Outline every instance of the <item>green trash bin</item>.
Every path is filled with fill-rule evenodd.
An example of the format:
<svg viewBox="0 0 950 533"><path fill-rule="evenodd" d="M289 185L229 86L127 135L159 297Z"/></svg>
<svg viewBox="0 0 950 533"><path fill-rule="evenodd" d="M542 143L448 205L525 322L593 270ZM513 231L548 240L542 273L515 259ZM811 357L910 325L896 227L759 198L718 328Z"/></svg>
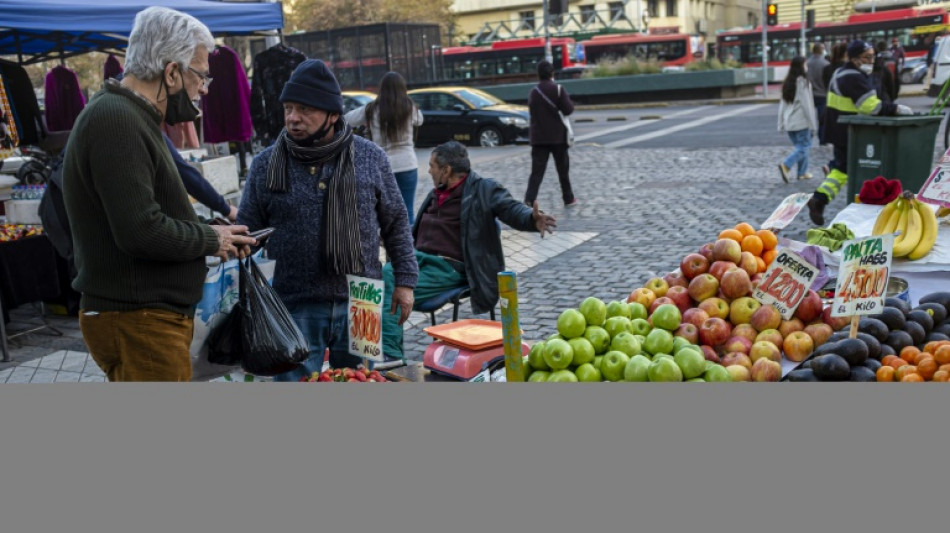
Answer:
<svg viewBox="0 0 950 533"><path fill-rule="evenodd" d="M943 116L888 116L848 115L839 117L838 124L848 124L849 130L847 171L848 177L848 203L854 202L864 182L882 176L888 179L899 179L903 189L917 193L929 176L933 168L934 143Z"/></svg>

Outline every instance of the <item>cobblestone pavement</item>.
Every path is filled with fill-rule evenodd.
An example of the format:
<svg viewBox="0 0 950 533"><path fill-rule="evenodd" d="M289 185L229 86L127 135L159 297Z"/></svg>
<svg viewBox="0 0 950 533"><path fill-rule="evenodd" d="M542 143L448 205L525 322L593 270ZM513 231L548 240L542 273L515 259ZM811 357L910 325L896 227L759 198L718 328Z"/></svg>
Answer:
<svg viewBox="0 0 950 533"><path fill-rule="evenodd" d="M675 269L681 257L716 237L721 230L744 220L758 226L787 194L813 191L820 179L820 165L831 157L829 147L812 148L811 157L815 179L784 184L775 165L789 150L787 146L693 150L671 149L609 149L593 144L579 144L571 150L572 182L580 204L570 208L562 206L553 164L549 166L539 197L541 208L558 218L558 232L541 240L537 234L519 232L502 227L508 268L518 273L520 324L529 343L555 333L555 320L562 309L577 306L587 295L609 300L624 298L647 278ZM48 318L64 335L53 337L47 329L21 336L10 345L14 363L0 363L0 381L102 380L102 374L87 357L75 318L53 317ZM517 199L523 197L531 162L528 148L512 151L511 155L474 166L480 174L502 181ZM406 353L420 360L430 339L422 330L429 324L427 315L414 312L407 326ZM7 326L11 335L38 322L37 311L28 305L13 311L14 322ZM804 211L783 235L802 241L810 223ZM829 216L845 206L843 194L828 207ZM462 301L459 318L473 317L467 301ZM436 314L439 323L451 318L451 306ZM420 172L419 198L428 186L427 176Z"/></svg>

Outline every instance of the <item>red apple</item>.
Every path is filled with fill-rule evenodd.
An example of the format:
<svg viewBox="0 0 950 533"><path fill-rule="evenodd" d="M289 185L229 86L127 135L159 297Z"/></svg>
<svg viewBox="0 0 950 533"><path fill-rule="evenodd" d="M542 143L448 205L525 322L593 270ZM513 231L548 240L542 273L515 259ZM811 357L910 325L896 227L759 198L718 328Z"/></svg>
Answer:
<svg viewBox="0 0 950 533"><path fill-rule="evenodd" d="M751 380L751 376L749 368L739 365L731 365L726 367L726 369L730 374L734 382L747 382Z"/></svg>
<svg viewBox="0 0 950 533"><path fill-rule="evenodd" d="M804 323L809 323L821 316L823 309L823 303L818 293L812 290L808 290L807 295L803 298L795 312L794 316L799 319Z"/></svg>
<svg viewBox="0 0 950 533"><path fill-rule="evenodd" d="M688 280L683 273L679 270L666 274L663 278L667 283L670 288L677 286L680 286L685 288L688 287Z"/></svg>
<svg viewBox="0 0 950 533"><path fill-rule="evenodd" d="M753 282L753 287L756 287L761 281L764 277L764 273L758 273L751 277L752 284Z"/></svg>
<svg viewBox="0 0 950 533"><path fill-rule="evenodd" d="M707 360L719 364L721 361L719 356L713 348L707 345L701 345L701 350L703 351L704 357Z"/></svg>
<svg viewBox="0 0 950 533"><path fill-rule="evenodd" d="M732 335L721 347L720 353L731 353L736 352L748 354L753 344L750 340L744 337Z"/></svg>
<svg viewBox="0 0 950 533"><path fill-rule="evenodd" d="M693 253L685 256L681 262L680 269L684 277L689 281L699 275L707 272L710 264L708 259L703 255L699 253Z"/></svg>
<svg viewBox="0 0 950 533"><path fill-rule="evenodd" d="M784 340L784 336L776 329L767 329L758 333L755 339L755 342L765 341L770 342L776 346L781 347Z"/></svg>
<svg viewBox="0 0 950 533"><path fill-rule="evenodd" d="M704 273L699 275L691 280L688 289L689 294L694 301L701 302L706 299L714 297L719 288L719 282L715 277L708 273Z"/></svg>
<svg viewBox="0 0 950 533"><path fill-rule="evenodd" d="M681 324L674 333L674 337L681 337L693 344L697 344L699 339L699 330L695 325L688 323L681 323Z"/></svg>
<svg viewBox="0 0 950 533"><path fill-rule="evenodd" d="M740 268L734 268L726 271L722 276L720 283L720 287L725 296L732 299L740 298L748 295L751 291L752 287L749 275L746 271Z"/></svg>
<svg viewBox="0 0 950 533"><path fill-rule="evenodd" d="M750 278L758 273L758 263L755 256L750 252L741 251L741 257L738 266L748 273Z"/></svg>
<svg viewBox="0 0 950 533"><path fill-rule="evenodd" d="M767 341L760 341L753 344L750 349L749 354L750 359L753 363L761 358L765 358L781 363L782 351L779 347L772 343Z"/></svg>
<svg viewBox="0 0 950 533"><path fill-rule="evenodd" d="M702 343L714 347L718 346L728 340L731 335L731 327L728 322L720 318L710 318L705 321L700 328L700 339Z"/></svg>
<svg viewBox="0 0 950 533"><path fill-rule="evenodd" d="M742 325L748 325L751 319L752 314L761 306L760 302L748 296L744 296L736 299L730 305L729 321L735 326ZM755 332L754 328L749 326L752 331ZM754 339L754 332L752 338Z"/></svg>
<svg viewBox="0 0 950 533"><path fill-rule="evenodd" d="M671 300L679 308L681 313L683 313L691 307L692 301L686 286L676 286L671 286L667 292L665 297Z"/></svg>
<svg viewBox="0 0 950 533"><path fill-rule="evenodd" d="M767 329L776 329L781 325L782 317L778 310L770 304L760 306L753 314L750 319L750 323L755 327L757 331L763 331Z"/></svg>
<svg viewBox="0 0 950 533"><path fill-rule="evenodd" d="M712 261L730 261L737 264L741 259L741 247L739 243L731 239L719 239L713 244L712 257Z"/></svg>
<svg viewBox="0 0 950 533"><path fill-rule="evenodd" d="M733 336L738 336L743 337L747 339L752 342L755 342L756 337L758 333L750 324L746 323L742 323L737 325L733 322L734 327L732 333Z"/></svg>
<svg viewBox="0 0 950 533"><path fill-rule="evenodd" d="M671 299L667 297L663 296L655 299L651 304L648 309L649 314L652 315L655 310L661 305L666 304L671 304L675 305L675 302Z"/></svg>
<svg viewBox="0 0 950 533"><path fill-rule="evenodd" d="M782 321L778 328L779 332L783 335L784 338L787 338L789 334L796 331L800 331L804 330L804 325L801 320L794 317L789 320L782 320Z"/></svg>
<svg viewBox="0 0 950 533"><path fill-rule="evenodd" d="M714 276L717 280L721 280L722 277L725 272L732 268L738 268L737 264L733 262L729 261L715 261L710 267L708 272Z"/></svg>
<svg viewBox="0 0 950 533"><path fill-rule="evenodd" d="M658 277L653 277L648 280L644 285L644 287L649 289L658 297L663 297L666 293L669 287L668 283L662 278Z"/></svg>
<svg viewBox="0 0 950 533"><path fill-rule="evenodd" d="M783 346L785 357L791 361L798 362L804 361L814 350L814 342L811 337L803 331L794 331L784 339Z"/></svg>
<svg viewBox="0 0 950 533"><path fill-rule="evenodd" d="M692 324L698 327L701 326L704 321L710 317L708 313L702 309L698 308L690 308L682 313L682 322Z"/></svg>
<svg viewBox="0 0 950 533"><path fill-rule="evenodd" d="M812 337L815 348L825 343L833 333L831 327L827 324L818 322L820 323L812 323L805 327L803 331L807 334Z"/></svg>
<svg viewBox="0 0 950 533"><path fill-rule="evenodd" d="M735 353L728 353L721 358L721 364L725 366L739 365L751 370L752 362L747 354L737 352Z"/></svg>
<svg viewBox="0 0 950 533"><path fill-rule="evenodd" d="M831 306L828 306L823 309L822 316L822 321L830 326L835 331L839 331L843 328L850 325L851 319L850 317L831 317Z"/></svg>
<svg viewBox="0 0 950 533"><path fill-rule="evenodd" d="M641 304L648 309L655 299L658 297L649 289L641 287L633 291L627 299L627 303L636 302Z"/></svg>
<svg viewBox="0 0 950 533"><path fill-rule="evenodd" d="M753 363L750 373L753 382L776 382L780 380L782 368L780 363L771 360L766 358L762 358Z"/></svg>
<svg viewBox="0 0 950 533"><path fill-rule="evenodd" d="M698 253L706 258L708 262L712 263L712 254L714 243L710 242L705 244L700 247Z"/></svg>
<svg viewBox="0 0 950 533"><path fill-rule="evenodd" d="M709 298L699 303L698 308L706 312L710 318L718 318L725 319L729 316L730 310L730 305L721 298Z"/></svg>

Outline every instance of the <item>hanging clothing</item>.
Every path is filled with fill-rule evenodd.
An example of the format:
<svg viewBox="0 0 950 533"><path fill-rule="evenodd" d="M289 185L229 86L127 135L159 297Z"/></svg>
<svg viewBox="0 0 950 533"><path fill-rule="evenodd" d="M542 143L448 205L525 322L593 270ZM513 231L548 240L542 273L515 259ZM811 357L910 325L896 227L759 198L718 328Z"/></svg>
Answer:
<svg viewBox="0 0 950 533"><path fill-rule="evenodd" d="M12 110L12 114L21 145L36 145L46 137L46 130L42 121L42 116L34 90L30 79L24 68L18 64L0 59L0 73Z"/></svg>
<svg viewBox="0 0 950 533"><path fill-rule="evenodd" d="M297 66L306 60L306 56L295 48L278 44L258 54L253 61L253 78L251 88L251 97L250 110L255 133L266 145L270 145L279 135L284 126L283 108L279 98L284 86Z"/></svg>
<svg viewBox="0 0 950 533"><path fill-rule="evenodd" d="M250 110L250 86L240 58L234 50L226 46L219 46L209 57L209 72L214 81L208 88L208 94L201 98L202 122L204 141L208 143L231 142L242 142L250 140L253 132Z"/></svg>
<svg viewBox="0 0 950 533"><path fill-rule="evenodd" d="M123 73L124 69L118 59L114 54L110 54L106 60L104 66L104 81L115 77L119 74Z"/></svg>
<svg viewBox="0 0 950 533"><path fill-rule="evenodd" d="M80 87L76 73L65 66L56 66L47 74L45 82L45 91L46 123L49 131L60 131L71 130L76 118L85 106L86 99Z"/></svg>
<svg viewBox="0 0 950 533"><path fill-rule="evenodd" d="M180 150L195 149L200 148L200 143L194 122L184 122L170 126L162 121L161 127L162 131L169 137L175 147Z"/></svg>
<svg viewBox="0 0 950 533"><path fill-rule="evenodd" d="M0 159L4 159L13 155L14 149L19 145L19 139L11 105L8 99L4 85L2 76L0 76Z"/></svg>

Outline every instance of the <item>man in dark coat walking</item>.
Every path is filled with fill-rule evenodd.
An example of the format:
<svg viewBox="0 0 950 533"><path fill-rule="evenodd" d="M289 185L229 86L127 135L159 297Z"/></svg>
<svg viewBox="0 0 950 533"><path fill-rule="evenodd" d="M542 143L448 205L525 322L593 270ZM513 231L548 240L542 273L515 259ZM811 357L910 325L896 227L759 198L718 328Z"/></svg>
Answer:
<svg viewBox="0 0 950 533"><path fill-rule="evenodd" d="M532 150L532 169L524 200L528 206L532 206L537 197L547 164L549 155L553 155L561 189L563 202L567 206L577 205L577 200L573 193L569 177L568 132L558 112L568 117L575 109L566 90L552 80L554 69L550 62L543 60L538 63L539 84L529 92L528 102L530 115L529 139Z"/></svg>

